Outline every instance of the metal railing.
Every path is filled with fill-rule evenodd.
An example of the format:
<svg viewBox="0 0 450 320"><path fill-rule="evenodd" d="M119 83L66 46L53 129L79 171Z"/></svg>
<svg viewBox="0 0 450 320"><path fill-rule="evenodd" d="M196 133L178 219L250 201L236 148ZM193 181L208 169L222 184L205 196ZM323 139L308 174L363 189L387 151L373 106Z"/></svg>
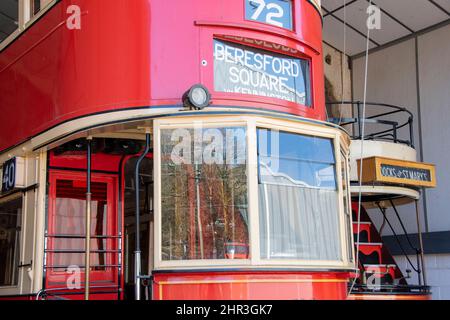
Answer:
<svg viewBox="0 0 450 320"><path fill-rule="evenodd" d="M352 139L358 140L362 139L362 128L364 122L367 134L363 135L365 140L386 141L405 144L414 148L414 137L413 126L414 116L408 109L404 107L381 103L366 102L366 112L367 116L363 119L363 109L364 103L360 101L344 101L340 102L328 102L325 104L331 108L351 108L351 114L357 115L351 118L341 118L329 117L328 121L335 123L342 126L346 126L351 125L353 129ZM405 139L399 138L399 129L408 127L409 131L409 138ZM398 115L398 121L392 119L392 115ZM339 115L343 110L341 109Z"/></svg>

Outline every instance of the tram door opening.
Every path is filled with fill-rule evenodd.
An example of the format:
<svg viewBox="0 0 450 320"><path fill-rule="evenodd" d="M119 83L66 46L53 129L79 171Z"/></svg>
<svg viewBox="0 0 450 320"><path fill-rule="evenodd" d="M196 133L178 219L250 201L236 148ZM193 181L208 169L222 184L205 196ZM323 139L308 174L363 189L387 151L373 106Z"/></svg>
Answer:
<svg viewBox="0 0 450 320"><path fill-rule="evenodd" d="M48 227L46 235L45 281L49 296L53 293L58 296L70 299L81 299L84 286L85 266L85 237L86 173L67 170L51 170L49 176ZM117 299L119 292L118 274L120 269L118 254L120 250L118 243L117 196L118 176L105 174L93 173L91 181L92 194L91 219L91 253L90 286L92 294L92 299Z"/></svg>
<svg viewBox="0 0 450 320"><path fill-rule="evenodd" d="M125 164L123 170L123 182L124 196L123 200L124 216L124 285L124 298L132 300L136 298L134 292L135 288L134 276L135 266L135 251L136 219L135 215L136 211L136 183L139 183L140 217L140 226L141 266L141 275L150 275L154 266L153 257L153 238L154 232L153 225L153 163L152 156L148 155L140 164L139 177L139 181L135 182L135 171L138 157L134 156L128 159ZM151 281L141 281L141 300L151 300Z"/></svg>

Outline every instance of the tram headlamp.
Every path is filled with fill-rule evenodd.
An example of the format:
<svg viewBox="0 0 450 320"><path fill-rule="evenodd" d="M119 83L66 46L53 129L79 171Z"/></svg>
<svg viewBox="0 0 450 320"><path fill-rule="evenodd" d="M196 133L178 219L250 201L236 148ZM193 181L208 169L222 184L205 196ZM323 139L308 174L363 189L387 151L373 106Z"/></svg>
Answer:
<svg viewBox="0 0 450 320"><path fill-rule="evenodd" d="M203 109L208 106L209 106L211 98L211 96L207 88L200 84L197 84L193 86L183 95L183 103L185 107L197 109Z"/></svg>

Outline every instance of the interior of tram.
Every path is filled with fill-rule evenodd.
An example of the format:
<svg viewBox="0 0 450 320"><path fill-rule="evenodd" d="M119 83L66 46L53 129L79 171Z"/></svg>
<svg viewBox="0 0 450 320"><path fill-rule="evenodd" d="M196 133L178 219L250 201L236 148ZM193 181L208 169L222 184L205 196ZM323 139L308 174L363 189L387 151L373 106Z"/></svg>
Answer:
<svg viewBox="0 0 450 320"><path fill-rule="evenodd" d="M184 137L195 137L194 127L159 129L161 214L160 235L155 236L155 202L153 132L145 134L137 128L126 133L106 133L73 139L60 143L49 151L47 159L48 177L48 212L46 225L44 277L46 292L73 299L81 298L83 290L63 290L73 274L78 274L81 285L85 280L86 190L90 191L91 214L90 225L90 290L92 298L125 299L134 300L136 296L135 275L139 273L140 293L142 300L152 300L152 274L155 267L156 251L160 256L160 266L166 264L179 270L209 266L239 268L249 266L252 253L250 232L254 224L249 217L248 146L246 122L242 125L210 125L199 130L204 140L198 145L195 139L186 146ZM259 195L259 258L276 264L292 264L300 260L307 266L317 262L347 265L352 259L352 243L347 240L351 230L349 205L343 203L347 211L345 223L341 223L340 201L349 201L348 195L340 199L339 194L345 187L347 176L345 151L341 151L342 167L338 169L338 152L340 143L333 139L259 127L254 131L258 141L255 147L258 162L256 191ZM136 271L136 251L140 251L141 270ZM195 162L197 148L203 150L203 159ZM222 145L212 147L219 137L226 137ZM160 239L160 244L155 248L155 239ZM304 213L301 219L297 215L298 210ZM292 145L303 146L293 150ZM213 159L206 158L207 151ZM139 233L139 245L135 235ZM343 264L343 256L349 256Z"/></svg>
<svg viewBox="0 0 450 320"><path fill-rule="evenodd" d="M117 291L120 286L124 287L123 299L134 299L134 261L136 225L136 187L135 170L137 161L145 146L145 140L116 138L93 138L91 142L91 209L91 290L107 294ZM56 289L62 286L67 279L67 271L73 266L80 268L84 265L85 218L87 174L86 176L88 139L77 139L64 144L49 152L48 165L49 186L48 191L49 206L46 239L47 252L45 281L47 287ZM140 226L140 243L142 254L142 274L149 274L153 263L152 249L153 209L153 153L151 149L140 163L139 178ZM81 277L85 274L81 269Z"/></svg>

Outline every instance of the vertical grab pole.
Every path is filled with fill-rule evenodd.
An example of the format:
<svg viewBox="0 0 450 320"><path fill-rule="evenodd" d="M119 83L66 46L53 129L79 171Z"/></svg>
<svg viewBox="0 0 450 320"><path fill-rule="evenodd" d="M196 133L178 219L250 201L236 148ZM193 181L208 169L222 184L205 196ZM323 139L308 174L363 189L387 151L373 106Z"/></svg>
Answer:
<svg viewBox="0 0 450 320"><path fill-rule="evenodd" d="M140 286L141 268L141 260L140 237L140 206L139 183L139 170L141 162L145 158L148 153L150 149L150 132L148 128L146 128L146 144L145 149L141 156L137 160L135 171L135 196L136 202L135 217L136 221L135 234L135 272L134 276L135 286L135 300L141 300L141 290Z"/></svg>
<svg viewBox="0 0 450 320"><path fill-rule="evenodd" d="M87 181L86 204L85 229L85 300L89 300L90 288L90 255L91 225L91 201L92 197L91 190L91 168L92 146L92 137L88 136L87 139Z"/></svg>
<svg viewBox="0 0 450 320"><path fill-rule="evenodd" d="M414 144L415 144L414 140L413 123L413 116L410 116L408 121L409 123L409 129L410 141L410 145L413 149L414 148Z"/></svg>
<svg viewBox="0 0 450 320"><path fill-rule="evenodd" d="M425 265L424 256L423 242L422 235L420 220L419 211L418 200L415 200L416 212L417 226L418 230L418 234L420 246L420 252L422 268L421 269L422 277L424 286L427 286Z"/></svg>
<svg viewBox="0 0 450 320"><path fill-rule="evenodd" d="M359 139L362 139L362 123L363 119L361 117L361 104L359 100L357 103L357 108L358 124L358 129Z"/></svg>

